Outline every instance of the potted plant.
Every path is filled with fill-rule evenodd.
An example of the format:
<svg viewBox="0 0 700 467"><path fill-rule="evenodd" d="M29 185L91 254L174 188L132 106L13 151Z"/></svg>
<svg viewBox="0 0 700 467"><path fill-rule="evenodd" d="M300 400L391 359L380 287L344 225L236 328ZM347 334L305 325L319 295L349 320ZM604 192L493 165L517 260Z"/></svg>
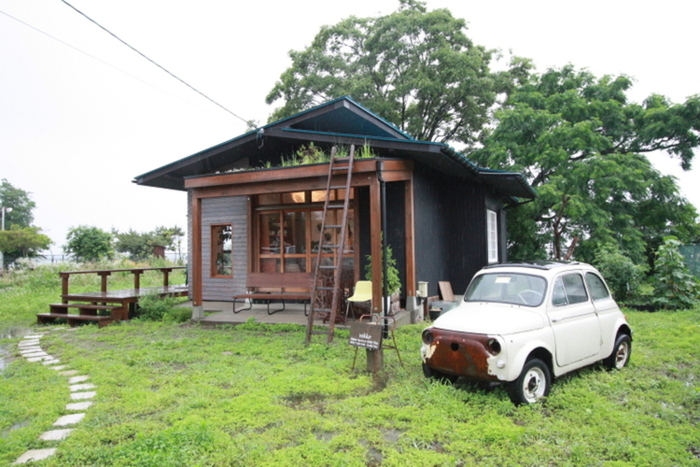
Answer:
<svg viewBox="0 0 700 467"><path fill-rule="evenodd" d="M398 270L396 266L396 261L393 257L393 252L391 246L387 245L386 252L387 263L386 267L387 273L387 284L391 300L390 313L393 314L399 311L400 304L400 296L401 282ZM365 269L365 280L372 280L372 255L367 255L367 263Z"/></svg>

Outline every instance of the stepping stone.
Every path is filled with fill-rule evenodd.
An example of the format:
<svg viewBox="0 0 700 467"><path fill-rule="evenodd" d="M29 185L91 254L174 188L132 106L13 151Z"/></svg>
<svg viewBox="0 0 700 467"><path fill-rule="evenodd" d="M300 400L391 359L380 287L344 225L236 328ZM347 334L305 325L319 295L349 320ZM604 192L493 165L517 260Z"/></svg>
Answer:
<svg viewBox="0 0 700 467"><path fill-rule="evenodd" d="M44 365L51 365L59 363L61 361L58 359L54 359L52 360L48 360L41 363Z"/></svg>
<svg viewBox="0 0 700 467"><path fill-rule="evenodd" d="M52 425L57 426L63 426L72 425L78 423L83 419L86 414L84 413L76 413L78 414L73 414L62 416Z"/></svg>
<svg viewBox="0 0 700 467"><path fill-rule="evenodd" d="M89 383L84 383L86 384L78 384L69 386L70 391L73 392L95 389L97 387L93 384Z"/></svg>
<svg viewBox="0 0 700 467"><path fill-rule="evenodd" d="M66 410L78 411L87 409L95 403L91 401L86 401L88 402L70 403L66 405Z"/></svg>
<svg viewBox="0 0 700 467"><path fill-rule="evenodd" d="M53 430L42 433L39 438L40 440L49 441L59 441L65 439L74 429L60 429L58 430Z"/></svg>
<svg viewBox="0 0 700 467"><path fill-rule="evenodd" d="M51 456L56 453L56 448L49 449L42 449L30 450L21 455L13 464L24 464L31 461L36 461L45 459Z"/></svg>
<svg viewBox="0 0 700 467"><path fill-rule="evenodd" d="M69 370L67 371L63 371L60 373L59 374L63 376L73 376L79 373L79 371L77 370Z"/></svg>
<svg viewBox="0 0 700 467"><path fill-rule="evenodd" d="M69 380L69 384L75 384L83 382L90 378L88 377L90 376L85 375L81 376L75 376L70 378Z"/></svg>
<svg viewBox="0 0 700 467"><path fill-rule="evenodd" d="M68 365L60 365L58 366L50 367L50 369L55 370L62 370L68 367L66 366Z"/></svg>
<svg viewBox="0 0 700 467"><path fill-rule="evenodd" d="M18 343L18 347L21 348L36 346L39 346L40 344L39 340L31 340L29 341L22 341Z"/></svg>
<svg viewBox="0 0 700 467"><path fill-rule="evenodd" d="M47 354L48 355L32 357L27 358L28 363L29 362L35 362L42 361L46 363L43 364L51 364L46 362L51 362L55 360L55 357L52 356Z"/></svg>
<svg viewBox="0 0 700 467"><path fill-rule="evenodd" d="M41 347L39 346L30 346L28 347L20 347L20 354L24 354L32 352L41 351L43 351Z"/></svg>
<svg viewBox="0 0 700 467"><path fill-rule="evenodd" d="M25 352L21 352L22 356L28 358L44 356L48 356L49 355L45 352L41 350L37 351Z"/></svg>
<svg viewBox="0 0 700 467"><path fill-rule="evenodd" d="M81 392L71 393L70 395L70 399L73 400L78 400L91 399L95 397L97 392L93 391L89 391L91 392Z"/></svg>
<svg viewBox="0 0 700 467"><path fill-rule="evenodd" d="M44 336L42 335L44 334L33 334L35 335L30 335L24 336L25 341L26 340L35 339L39 339Z"/></svg>

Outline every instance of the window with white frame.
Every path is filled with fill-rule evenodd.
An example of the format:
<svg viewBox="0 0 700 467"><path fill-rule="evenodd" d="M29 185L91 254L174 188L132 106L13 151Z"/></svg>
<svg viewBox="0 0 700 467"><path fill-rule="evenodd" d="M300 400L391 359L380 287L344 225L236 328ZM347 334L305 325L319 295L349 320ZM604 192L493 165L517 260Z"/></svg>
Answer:
<svg viewBox="0 0 700 467"><path fill-rule="evenodd" d="M498 230L497 213L487 208L487 248L488 262L489 264L498 262Z"/></svg>

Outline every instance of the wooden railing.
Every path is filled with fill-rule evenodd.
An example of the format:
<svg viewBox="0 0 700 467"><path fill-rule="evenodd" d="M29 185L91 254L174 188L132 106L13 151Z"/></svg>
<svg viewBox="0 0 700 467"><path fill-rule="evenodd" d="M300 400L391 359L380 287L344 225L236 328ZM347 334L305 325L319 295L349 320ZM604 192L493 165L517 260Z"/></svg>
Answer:
<svg viewBox="0 0 700 467"><path fill-rule="evenodd" d="M134 275L134 289L140 289L140 275L147 271L160 271L163 275L163 285L167 287L169 284L169 274L174 270L185 269L184 265L176 267L145 268L123 269L98 270L78 271L68 271L59 273L62 280L62 297L69 295L69 283L71 275L82 274L98 274L101 278L101 292L107 292L108 288L108 277L113 273L124 272L128 272ZM67 303L64 297L63 303Z"/></svg>

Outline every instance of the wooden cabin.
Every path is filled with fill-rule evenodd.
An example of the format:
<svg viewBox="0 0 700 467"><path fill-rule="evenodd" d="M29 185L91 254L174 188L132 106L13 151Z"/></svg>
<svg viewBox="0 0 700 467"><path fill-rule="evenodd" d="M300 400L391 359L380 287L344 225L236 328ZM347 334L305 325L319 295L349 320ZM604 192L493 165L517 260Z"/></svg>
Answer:
<svg viewBox="0 0 700 467"><path fill-rule="evenodd" d="M381 257L383 237L392 249L402 282L401 297L406 310L415 310L418 281L429 282L429 295L438 295L438 281L450 281L456 293L462 293L475 272L487 264L506 261L506 208L535 198L535 192L520 174L479 168L446 144L416 140L346 96L270 124L137 177L136 184L187 191L189 207L189 292L195 308L194 318L201 316L202 301L232 300L232 296L246 292L247 276L268 277L275 283L286 274L312 273L320 237L334 234L319 230L328 177L328 162L282 167L283 162L314 152L330 153L333 146L346 153L352 145L366 158L356 158L353 170L347 247L342 259L349 285L364 278L368 257ZM373 281L373 311L382 309L382 281ZM373 277L381 277L381 261L371 262ZM331 192L331 196L341 197L342 193Z"/></svg>

